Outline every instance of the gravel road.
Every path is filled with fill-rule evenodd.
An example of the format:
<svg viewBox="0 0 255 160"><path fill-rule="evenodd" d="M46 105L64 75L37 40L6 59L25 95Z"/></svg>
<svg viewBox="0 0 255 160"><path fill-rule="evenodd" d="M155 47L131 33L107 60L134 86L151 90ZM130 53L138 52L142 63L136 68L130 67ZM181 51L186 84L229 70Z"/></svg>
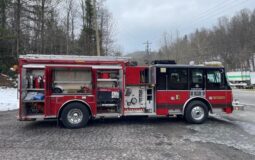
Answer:
<svg viewBox="0 0 255 160"><path fill-rule="evenodd" d="M172 159L190 159L194 160L209 159L238 159L240 160L255 159L255 147L254 124L242 121L238 121L229 117L211 117L204 125L190 125L185 123L182 119L172 118L133 118L113 119L97 120L91 121L87 127L75 130L71 130L58 127L56 122L52 121L34 122L19 122L14 118L18 111L5 111L0 113L0 155L1 159L93 159ZM241 113L246 111L237 111Z"/></svg>

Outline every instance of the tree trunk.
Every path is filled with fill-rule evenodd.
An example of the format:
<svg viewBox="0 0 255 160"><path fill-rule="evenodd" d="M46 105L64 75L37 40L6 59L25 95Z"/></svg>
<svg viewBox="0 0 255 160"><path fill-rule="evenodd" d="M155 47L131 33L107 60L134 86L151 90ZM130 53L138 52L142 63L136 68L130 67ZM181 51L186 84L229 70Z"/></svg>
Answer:
<svg viewBox="0 0 255 160"><path fill-rule="evenodd" d="M44 27L45 23L44 16L45 12L44 14L45 10L45 0L40 1L42 2L41 5L41 54L44 54L45 50L43 49L45 48L44 45Z"/></svg>
<svg viewBox="0 0 255 160"><path fill-rule="evenodd" d="M251 57L253 58L251 58L252 60L251 59L252 64L252 71L255 71L255 59L254 61L255 57L255 53L253 53Z"/></svg>
<svg viewBox="0 0 255 160"><path fill-rule="evenodd" d="M68 56L69 52L69 31L70 19L69 21L70 17L70 10L68 10L67 17L67 22L66 26L67 24L66 33L66 53Z"/></svg>
<svg viewBox="0 0 255 160"><path fill-rule="evenodd" d="M1 5L0 3L1 7L1 28L4 29L5 29L6 21L6 2L5 1L1 1Z"/></svg>
<svg viewBox="0 0 255 160"><path fill-rule="evenodd" d="M20 0L17 0L17 4L16 19L16 56L18 59L20 52L20 24L21 8L21 4Z"/></svg>

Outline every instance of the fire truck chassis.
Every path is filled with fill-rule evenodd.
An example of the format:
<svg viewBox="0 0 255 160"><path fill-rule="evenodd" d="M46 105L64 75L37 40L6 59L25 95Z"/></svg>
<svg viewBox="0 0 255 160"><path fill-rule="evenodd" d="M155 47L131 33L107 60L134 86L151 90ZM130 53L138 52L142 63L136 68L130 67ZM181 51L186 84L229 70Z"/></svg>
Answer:
<svg viewBox="0 0 255 160"><path fill-rule="evenodd" d="M232 100L232 92L226 80L223 66L199 66L181 65L173 64L172 61L156 61L155 64L148 66L134 66L130 63L129 58L119 57L98 57L76 56L28 55L22 55L19 60L19 112L18 119L22 121L30 120L49 119L58 119L66 128L80 128L86 125L89 119L100 118L130 116L171 116L182 115L187 122L198 124L203 123L207 118L210 112L220 111L226 113L232 113L233 109Z"/></svg>

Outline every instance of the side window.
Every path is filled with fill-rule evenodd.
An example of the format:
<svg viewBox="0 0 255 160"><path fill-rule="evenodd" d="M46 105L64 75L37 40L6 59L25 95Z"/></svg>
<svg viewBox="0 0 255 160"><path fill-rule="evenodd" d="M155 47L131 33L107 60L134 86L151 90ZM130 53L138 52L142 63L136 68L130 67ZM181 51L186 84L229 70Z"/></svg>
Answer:
<svg viewBox="0 0 255 160"><path fill-rule="evenodd" d="M192 89L204 89L204 77L203 79L204 75L203 77L204 73L204 70L202 69L190 69L190 78L191 76L190 87Z"/></svg>
<svg viewBox="0 0 255 160"><path fill-rule="evenodd" d="M225 89L224 75L224 71L221 69L208 69L207 71L206 84L206 88L209 90L214 90Z"/></svg>
<svg viewBox="0 0 255 160"><path fill-rule="evenodd" d="M163 67L159 67L157 68L156 69L156 86L157 90L167 90L167 76L168 78L166 70L168 68Z"/></svg>
<svg viewBox="0 0 255 160"><path fill-rule="evenodd" d="M172 68L168 68L167 71L168 78L167 85L167 89L170 90L187 90L188 88L188 76L187 69L185 68L178 68L176 69Z"/></svg>
<svg viewBox="0 0 255 160"><path fill-rule="evenodd" d="M148 83L149 81L149 68L145 68L145 69L140 71L140 83Z"/></svg>
<svg viewBox="0 0 255 160"><path fill-rule="evenodd" d="M157 68L157 75L156 79L157 81L156 86L157 84L157 90L188 90L188 72L186 68L168 68L160 67L162 68Z"/></svg>

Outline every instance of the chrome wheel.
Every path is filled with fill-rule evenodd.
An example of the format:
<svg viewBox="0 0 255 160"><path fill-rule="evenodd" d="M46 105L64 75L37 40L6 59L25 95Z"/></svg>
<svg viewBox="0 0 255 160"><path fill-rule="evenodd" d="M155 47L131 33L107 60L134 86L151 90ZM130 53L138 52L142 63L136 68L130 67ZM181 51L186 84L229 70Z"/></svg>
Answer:
<svg viewBox="0 0 255 160"><path fill-rule="evenodd" d="M191 114L192 118L198 121L204 118L205 114L203 107L199 106L195 106L191 111Z"/></svg>
<svg viewBox="0 0 255 160"><path fill-rule="evenodd" d="M81 123L81 122L83 118L83 114L81 110L79 109L72 109L68 112L67 117L67 119L69 123L73 124L73 125Z"/></svg>

